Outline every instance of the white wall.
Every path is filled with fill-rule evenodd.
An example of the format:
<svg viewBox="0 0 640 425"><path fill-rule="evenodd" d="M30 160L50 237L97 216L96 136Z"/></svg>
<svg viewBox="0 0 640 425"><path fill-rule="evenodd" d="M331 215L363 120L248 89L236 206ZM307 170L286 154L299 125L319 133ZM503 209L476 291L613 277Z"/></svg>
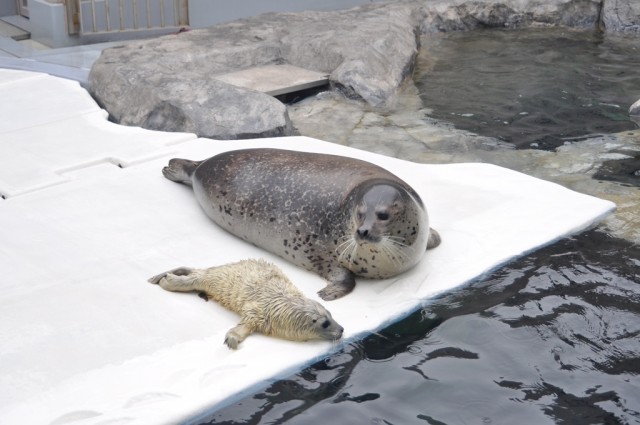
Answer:
<svg viewBox="0 0 640 425"><path fill-rule="evenodd" d="M189 0L189 22L191 28L204 28L215 24L252 16L268 12L297 12L307 10L330 10L345 9L373 2L373 0L272 0L268 1L262 0Z"/></svg>
<svg viewBox="0 0 640 425"><path fill-rule="evenodd" d="M0 17L7 16L17 15L17 8L16 1L14 0L0 0Z"/></svg>
<svg viewBox="0 0 640 425"><path fill-rule="evenodd" d="M345 9L372 2L377 0L233 0L188 0L189 24L190 28L204 28L215 24L252 16L268 12L295 12L307 10L328 10ZM144 35L144 32L138 32L103 34L98 38L85 36L81 38L67 35L64 5L49 3L43 0L29 0L30 16L32 39L51 47L57 48L89 43L109 41L126 38L136 38ZM145 36L152 36L154 32L147 32ZM0 0L4 5L8 0Z"/></svg>
<svg viewBox="0 0 640 425"><path fill-rule="evenodd" d="M65 8L64 4L54 4L41 0L29 0L29 8L31 36L32 39L50 47L65 47L79 44L79 40L68 36L66 27Z"/></svg>

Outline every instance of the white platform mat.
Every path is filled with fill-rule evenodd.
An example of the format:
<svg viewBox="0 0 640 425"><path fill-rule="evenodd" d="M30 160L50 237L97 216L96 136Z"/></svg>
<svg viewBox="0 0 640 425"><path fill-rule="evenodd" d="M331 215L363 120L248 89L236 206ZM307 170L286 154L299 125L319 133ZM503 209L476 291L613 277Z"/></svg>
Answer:
<svg viewBox="0 0 640 425"><path fill-rule="evenodd" d="M18 110L7 103L27 105L15 86L35 84L60 83L55 77L9 74L0 69L0 191L8 199L0 200L0 424L173 424L193 418L242 394L293 372L340 347L329 342L296 343L257 335L248 337L235 352L222 345L226 331L237 324L239 317L214 303L202 301L197 295L170 293L146 282L150 276L177 266L207 267L247 258L265 258L279 265L305 294L319 300L315 293L325 285L322 279L223 232L204 215L189 188L164 179L160 170L171 157L202 159L226 150L250 147L275 147L353 156L379 164L412 184L427 204L432 224L444 241L414 269L394 279L375 281L359 280L353 294L332 302L322 302L345 329L345 339L357 338L401 318L438 293L469 282L510 259L594 224L614 209L614 204L503 168L482 164L420 165L303 137L234 141L195 139L193 135L152 132L109 124L77 88L77 104L69 100L76 88L62 84L65 108L82 112L46 119L47 107L40 107L35 124L16 116L31 113L29 108ZM36 127L63 123L76 134L57 132L39 133ZM17 180L24 166L33 169ZM98 141L92 150L82 144ZM29 181L36 174L41 180Z"/></svg>
<svg viewBox="0 0 640 425"><path fill-rule="evenodd" d="M117 125L107 121L107 113L98 106L88 93L75 82L42 74L0 69L0 195L6 198L68 181L63 173L102 163L126 166L155 157L171 151L167 146L196 138L194 134L157 132Z"/></svg>

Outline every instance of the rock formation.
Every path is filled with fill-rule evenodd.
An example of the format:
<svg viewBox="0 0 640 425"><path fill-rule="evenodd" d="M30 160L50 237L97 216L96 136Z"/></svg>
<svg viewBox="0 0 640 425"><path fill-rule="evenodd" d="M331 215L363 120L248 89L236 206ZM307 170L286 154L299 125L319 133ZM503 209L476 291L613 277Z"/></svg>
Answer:
<svg viewBox="0 0 640 425"><path fill-rule="evenodd" d="M640 3L636 0L603 0L603 6L601 16L601 24L603 30L611 32L625 32L640 33Z"/></svg>
<svg viewBox="0 0 640 425"><path fill-rule="evenodd" d="M412 71L421 35L427 33L492 27L511 28L560 25L595 29L598 25L609 30L629 30L637 27L639 7L631 0L606 0L603 8L600 0L431 0L374 3L344 11L288 13L272 13L215 26L133 43L103 51L90 72L90 91L116 122L158 130L194 132L199 136L220 139L288 135L294 132L285 105L265 94L232 86L214 79L215 75L267 64L287 63L303 68L327 73L333 88L374 108L387 108L394 103L399 88Z"/></svg>

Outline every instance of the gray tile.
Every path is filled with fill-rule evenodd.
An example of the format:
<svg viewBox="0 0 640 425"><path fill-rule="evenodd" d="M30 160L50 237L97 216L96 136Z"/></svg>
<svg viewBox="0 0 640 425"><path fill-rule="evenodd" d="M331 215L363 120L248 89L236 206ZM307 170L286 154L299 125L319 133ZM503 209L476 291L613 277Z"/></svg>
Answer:
<svg viewBox="0 0 640 425"><path fill-rule="evenodd" d="M234 72L216 76L214 78L232 85L259 91L274 96L285 94L328 84L328 78L327 74L309 70L286 64L284 65L271 65L256 67Z"/></svg>

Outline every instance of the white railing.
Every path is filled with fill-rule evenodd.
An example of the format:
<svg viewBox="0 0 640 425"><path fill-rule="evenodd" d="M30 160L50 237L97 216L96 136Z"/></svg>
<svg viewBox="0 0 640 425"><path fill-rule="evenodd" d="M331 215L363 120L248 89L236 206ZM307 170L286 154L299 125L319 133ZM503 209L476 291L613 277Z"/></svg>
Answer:
<svg viewBox="0 0 640 425"><path fill-rule="evenodd" d="M181 28L188 25L187 0L66 0L67 25L69 34L85 35L114 33L128 31L138 31Z"/></svg>

